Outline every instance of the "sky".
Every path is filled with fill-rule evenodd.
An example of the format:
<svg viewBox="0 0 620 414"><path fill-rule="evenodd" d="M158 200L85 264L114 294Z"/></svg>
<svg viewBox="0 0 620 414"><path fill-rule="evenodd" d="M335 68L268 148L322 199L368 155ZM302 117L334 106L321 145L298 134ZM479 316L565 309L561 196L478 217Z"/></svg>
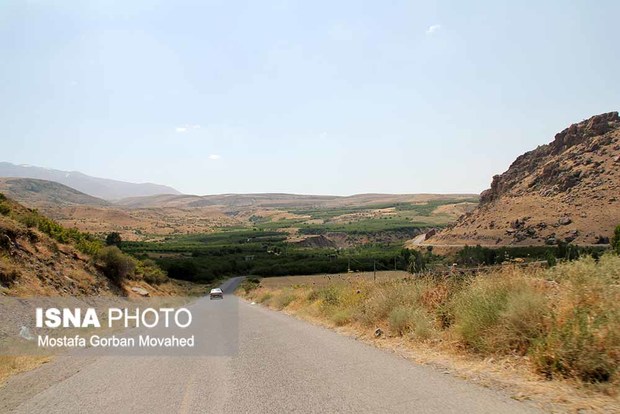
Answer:
<svg viewBox="0 0 620 414"><path fill-rule="evenodd" d="M91 1L1 0L0 13L0 161L67 170L127 181L166 184L190 194L273 192L346 195L361 193L477 193L488 187L493 175L505 171L518 155L553 140L555 133L594 114L620 110L619 1L344 1L187 1Z"/></svg>

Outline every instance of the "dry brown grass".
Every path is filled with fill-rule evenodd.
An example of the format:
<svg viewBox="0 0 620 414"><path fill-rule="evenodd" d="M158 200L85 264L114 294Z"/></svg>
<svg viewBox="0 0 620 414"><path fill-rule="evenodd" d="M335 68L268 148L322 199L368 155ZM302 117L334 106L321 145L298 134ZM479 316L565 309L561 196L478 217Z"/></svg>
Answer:
<svg viewBox="0 0 620 414"><path fill-rule="evenodd" d="M46 356L0 356L0 387L3 386L8 378L16 374L34 369L48 362L52 359Z"/></svg>
<svg viewBox="0 0 620 414"><path fill-rule="evenodd" d="M339 330L383 346L399 349L417 359L446 367L466 377L508 389L516 399L534 398L542 405L563 411L580 408L603 412L620 409L618 364L620 360L620 257L605 254L597 264L592 258L559 265L552 269L524 269L511 266L462 280L405 277L401 274L381 275L376 282L372 282L372 273L364 275L314 276L263 279L259 288L249 292L247 298L263 304ZM378 326L386 333L381 340L375 340L371 335Z"/></svg>
<svg viewBox="0 0 620 414"><path fill-rule="evenodd" d="M267 288L276 289L287 287L304 287L323 286L338 282L353 284L363 280L371 281L375 278L373 272L356 272L349 273L322 275L282 276L284 277L271 277L262 279L261 285ZM380 271L376 273L376 281L386 281L398 279L411 278L411 274L404 271Z"/></svg>

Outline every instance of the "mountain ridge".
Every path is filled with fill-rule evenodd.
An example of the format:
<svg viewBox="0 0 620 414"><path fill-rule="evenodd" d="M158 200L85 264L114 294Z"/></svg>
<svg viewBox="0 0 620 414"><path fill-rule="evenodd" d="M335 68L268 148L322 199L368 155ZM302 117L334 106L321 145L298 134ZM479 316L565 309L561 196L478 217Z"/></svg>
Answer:
<svg viewBox="0 0 620 414"><path fill-rule="evenodd" d="M607 244L615 226L620 223L620 118L617 111L594 116L572 125L555 135L554 140L518 157L504 173L494 176L490 188L481 193L479 206L471 213L461 216L454 225L432 237L427 243L439 245L464 244L503 245L551 245L561 241L582 244Z"/></svg>
<svg viewBox="0 0 620 414"><path fill-rule="evenodd" d="M150 183L133 183L117 180L90 176L77 171L66 171L27 165L18 165L7 162L0 162L0 177L27 178L37 179L56 182L65 185L88 195L109 201L118 200L123 198L141 196L148 196L160 194L181 194L179 191L169 186Z"/></svg>
<svg viewBox="0 0 620 414"><path fill-rule="evenodd" d="M100 198L94 197L62 184L52 181L28 178L1 177L0 180L0 192L17 201L26 205L40 208L48 206L57 207L76 206L80 205L101 206L109 206L112 204Z"/></svg>

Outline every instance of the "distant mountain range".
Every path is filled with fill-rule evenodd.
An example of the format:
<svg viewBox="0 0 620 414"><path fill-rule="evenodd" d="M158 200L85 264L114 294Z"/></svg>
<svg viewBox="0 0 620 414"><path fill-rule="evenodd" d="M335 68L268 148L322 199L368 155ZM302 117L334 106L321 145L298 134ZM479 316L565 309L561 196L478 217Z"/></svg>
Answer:
<svg viewBox="0 0 620 414"><path fill-rule="evenodd" d="M396 204L424 203L432 201L451 200L469 201L478 197L471 194L378 194L372 193L347 196L290 194L283 193L220 194L203 196L182 194L173 188L154 184L136 184L88 176L78 172L68 172L31 166L17 165L0 161L0 192L30 207L41 208L81 206L100 207L112 207L118 209L149 209L158 208L189 209L209 207L215 207L231 209L280 208L330 208L390 206Z"/></svg>
<svg viewBox="0 0 620 414"><path fill-rule="evenodd" d="M149 183L132 183L89 176L79 172L72 172L25 165L17 165L6 162L0 162L0 177L10 177L31 178L56 182L62 184L94 197L102 198L109 201L132 197L152 196L162 194L173 194L178 195L182 193L173 188L168 186Z"/></svg>
<svg viewBox="0 0 620 414"><path fill-rule="evenodd" d="M91 196L64 185L55 182L28 178L12 178L0 178L0 192L13 199L25 204L30 207L44 208L49 207L61 207L82 205L97 206L109 206L110 203L102 199Z"/></svg>

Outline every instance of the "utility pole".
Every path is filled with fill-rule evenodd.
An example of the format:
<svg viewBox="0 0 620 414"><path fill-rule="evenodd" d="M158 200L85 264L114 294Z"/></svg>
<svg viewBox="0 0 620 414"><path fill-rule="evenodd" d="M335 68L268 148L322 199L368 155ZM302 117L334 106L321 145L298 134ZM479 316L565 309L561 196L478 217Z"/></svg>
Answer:
<svg viewBox="0 0 620 414"><path fill-rule="evenodd" d="M376 260L373 260L373 281L376 281Z"/></svg>

